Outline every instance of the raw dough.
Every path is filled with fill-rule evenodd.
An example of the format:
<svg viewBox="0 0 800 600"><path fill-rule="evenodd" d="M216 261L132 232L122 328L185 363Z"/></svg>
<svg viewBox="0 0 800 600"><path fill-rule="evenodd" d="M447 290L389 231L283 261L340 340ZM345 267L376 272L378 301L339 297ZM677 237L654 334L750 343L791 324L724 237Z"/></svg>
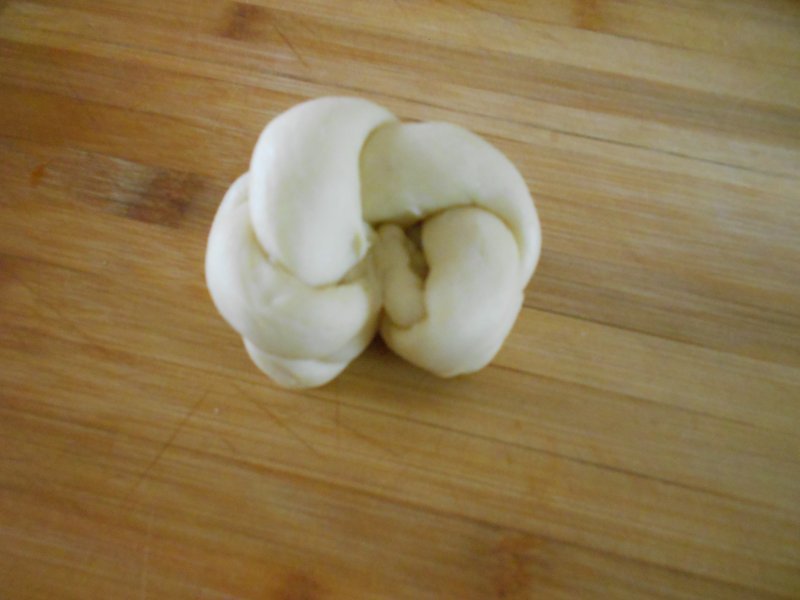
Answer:
<svg viewBox="0 0 800 600"><path fill-rule="evenodd" d="M478 370L492 360L512 327L522 303L523 292L539 259L541 236L536 210L523 178L505 156L481 138L460 127L443 123L402 124L386 109L362 99L332 97L303 102L280 115L267 126L257 142L248 173L239 178L226 193L212 224L206 255L206 277L210 293L220 313L243 338L247 352L260 369L282 387L321 386L337 376L369 343L378 327L387 345L408 361L444 377Z"/></svg>

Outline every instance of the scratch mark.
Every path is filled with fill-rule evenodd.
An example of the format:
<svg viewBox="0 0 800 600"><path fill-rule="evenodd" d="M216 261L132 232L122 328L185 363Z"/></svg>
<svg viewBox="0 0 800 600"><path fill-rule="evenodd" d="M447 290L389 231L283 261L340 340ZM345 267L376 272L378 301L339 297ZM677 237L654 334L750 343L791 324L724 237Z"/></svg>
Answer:
<svg viewBox="0 0 800 600"><path fill-rule="evenodd" d="M400 454L393 450L389 447L382 444L373 438L350 426L339 423L339 427L351 433L358 438L366 442L370 445L379 449L387 453L396 458L400 458Z"/></svg>
<svg viewBox="0 0 800 600"><path fill-rule="evenodd" d="M272 25L277 33L292 52L297 59L307 68L309 68L309 65L303 57L297 50L293 44L277 23L278 22L272 21Z"/></svg>
<svg viewBox="0 0 800 600"><path fill-rule="evenodd" d="M26 289L34 301L33 305L33 309L37 316L44 321L50 318L41 310L39 305L44 306L47 310L51 311L62 324L66 326L82 340L102 353L107 353L107 349L99 342L90 337L74 320L67 318L64 313L49 302L17 273L9 269L8 274L23 287Z"/></svg>
<svg viewBox="0 0 800 600"><path fill-rule="evenodd" d="M308 34L309 34L312 39L315 39L319 37L319 34L310 28L307 23L301 21L299 24L302 29Z"/></svg>
<svg viewBox="0 0 800 600"><path fill-rule="evenodd" d="M235 446L224 436L220 435L219 438L228 449L233 455L238 455L239 453Z"/></svg>
<svg viewBox="0 0 800 600"><path fill-rule="evenodd" d="M7 274L23 287L24 287L33 299L34 301L34 310L40 318L45 318L45 316L38 308L37 304L41 304L52 311L66 323L69 323L59 311L52 307L21 277L12 269L8 269Z"/></svg>
<svg viewBox="0 0 800 600"><path fill-rule="evenodd" d="M209 387L184 416L178 425L175 427L167 441L163 443L160 449L144 470L130 489L123 498L122 503L124 505L133 497L140 486L149 476L151 472L158 464L167 450L171 447L180 432L194 413L195 413L202 403L210 393L211 388Z"/></svg>
<svg viewBox="0 0 800 600"><path fill-rule="evenodd" d="M263 402L253 397L236 384L233 386L249 401L268 416L280 427L286 431L297 441L318 457L322 458L323 456L317 449L290 427L280 418Z"/></svg>

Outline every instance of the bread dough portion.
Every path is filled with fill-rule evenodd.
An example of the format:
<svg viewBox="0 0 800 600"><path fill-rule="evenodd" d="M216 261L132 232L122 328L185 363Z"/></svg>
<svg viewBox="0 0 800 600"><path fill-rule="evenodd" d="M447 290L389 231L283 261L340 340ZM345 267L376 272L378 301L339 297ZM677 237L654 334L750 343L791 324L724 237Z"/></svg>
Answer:
<svg viewBox="0 0 800 600"><path fill-rule="evenodd" d="M206 280L215 305L231 326L242 336L247 352L258 367L282 387L319 387L337 376L369 343L378 328L390 348L414 364L445 377L476 371L492 360L511 328L522 305L523 291L538 261L541 242L539 221L525 182L509 160L489 143L461 127L440 123L400 125L389 111L370 102L352 98L323 98L303 103L278 116L263 131L254 150L250 171L232 184L218 210L210 231L206 257Z"/></svg>
<svg viewBox="0 0 800 600"><path fill-rule="evenodd" d="M388 110L363 99L330 97L299 104L272 120L260 136L252 155L250 208L253 228L261 245L276 264L280 264L301 281L312 286L335 284L366 255L370 245L371 230L362 218L359 158L365 140L377 126L396 119Z"/></svg>
<svg viewBox="0 0 800 600"><path fill-rule="evenodd" d="M373 338L376 329L377 317L377 311L365 324L361 333L353 338L349 343L333 355L320 359L291 359L264 352L244 337L244 344L248 354L259 369L282 387L297 389L316 387L323 385L334 379L360 354Z"/></svg>
<svg viewBox="0 0 800 600"><path fill-rule="evenodd" d="M541 246L540 227L534 204L524 180L509 159L493 146L472 132L452 124L432 122L410 124L390 123L378 128L368 140L361 155L362 202L364 218L372 224L390 221L404 225L418 221L433 213L459 206L478 206L497 216L512 232L518 246L519 266L517 280L520 286L526 286L538 262Z"/></svg>
<svg viewBox="0 0 800 600"><path fill-rule="evenodd" d="M390 348L407 360L440 376L447 377L479 370L491 361L507 336L521 308L523 296L518 280L519 252L515 239L505 223L488 211L472 207L462 207L445 211L428 219L422 226L422 246L430 271L425 281L414 281L405 265L412 261L402 237L402 231L395 225L385 225L380 229L376 255L379 271L383 277L385 315L380 332ZM409 306L424 306L411 312Z"/></svg>
<svg viewBox="0 0 800 600"><path fill-rule="evenodd" d="M380 285L370 259L362 261L344 277L341 284L316 288L306 284L272 262L255 237L251 225L249 206L249 177L246 173L232 185L219 208L210 231L206 257L206 280L213 300L220 313L243 338L249 353L258 366L282 385L295 387L321 385L334 377L367 346L374 335L380 304Z"/></svg>

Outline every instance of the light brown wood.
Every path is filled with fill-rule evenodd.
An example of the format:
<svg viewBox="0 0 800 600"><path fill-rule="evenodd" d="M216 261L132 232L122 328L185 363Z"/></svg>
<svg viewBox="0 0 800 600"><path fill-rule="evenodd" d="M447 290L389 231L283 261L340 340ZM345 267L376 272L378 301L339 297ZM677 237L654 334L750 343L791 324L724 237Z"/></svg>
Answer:
<svg viewBox="0 0 800 600"><path fill-rule="evenodd" d="M690 1L620 0L431 2L391 0L217 2L210 0L5 0L0 6L0 598L200 599L793 598L800 596L800 4L787 0ZM245 168L256 136L267 120L300 100L327 94L360 95L382 103L404 119L453 121L487 136L517 164L533 191L543 224L544 254L517 325L494 364L477 375L442 381L407 365L377 342L340 377L324 388L298 393L276 389L250 363L238 338L215 312L203 283L203 256L209 223L226 187Z"/></svg>

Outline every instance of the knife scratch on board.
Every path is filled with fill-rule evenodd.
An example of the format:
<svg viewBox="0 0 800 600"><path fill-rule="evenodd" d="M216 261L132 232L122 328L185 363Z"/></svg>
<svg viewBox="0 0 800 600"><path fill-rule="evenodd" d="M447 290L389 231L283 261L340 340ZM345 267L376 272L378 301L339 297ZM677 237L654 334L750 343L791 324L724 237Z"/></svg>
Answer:
<svg viewBox="0 0 800 600"><path fill-rule="evenodd" d="M166 452L174 443L178 435L203 402L208 396L211 390L211 385L206 390L184 416L178 424L173 430L169 437L162 445L158 452L143 471L137 480L123 499L121 503L124 507L132 499L143 482L148 478L150 474L160 461Z"/></svg>
<svg viewBox="0 0 800 600"><path fill-rule="evenodd" d="M287 425L284 420L277 416L277 414L267 406L265 402L258 400L245 391L239 386L234 383L234 387L252 404L261 411L265 413L268 417L280 427L290 434L293 438L318 457L322 458L323 454L309 442L292 428Z"/></svg>

